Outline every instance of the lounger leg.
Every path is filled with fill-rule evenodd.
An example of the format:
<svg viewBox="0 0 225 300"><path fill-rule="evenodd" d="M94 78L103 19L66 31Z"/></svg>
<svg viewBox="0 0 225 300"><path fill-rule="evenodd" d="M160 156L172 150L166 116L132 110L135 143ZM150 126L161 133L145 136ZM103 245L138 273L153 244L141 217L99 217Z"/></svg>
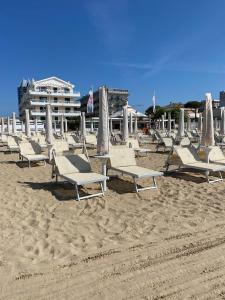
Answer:
<svg viewBox="0 0 225 300"><path fill-rule="evenodd" d="M31 167L30 160L28 160L28 164L29 168Z"/></svg>
<svg viewBox="0 0 225 300"><path fill-rule="evenodd" d="M133 177L135 189L136 193L138 193L138 189L136 181L135 177L134 179Z"/></svg>
<svg viewBox="0 0 225 300"><path fill-rule="evenodd" d="M104 196L104 191L103 184L104 183L100 182L101 191L103 196Z"/></svg>
<svg viewBox="0 0 225 300"><path fill-rule="evenodd" d="M157 185L155 177L153 177L154 188L155 187L157 190Z"/></svg>
<svg viewBox="0 0 225 300"><path fill-rule="evenodd" d="M75 184L75 188L77 199L77 201L80 201L80 198L77 184Z"/></svg>

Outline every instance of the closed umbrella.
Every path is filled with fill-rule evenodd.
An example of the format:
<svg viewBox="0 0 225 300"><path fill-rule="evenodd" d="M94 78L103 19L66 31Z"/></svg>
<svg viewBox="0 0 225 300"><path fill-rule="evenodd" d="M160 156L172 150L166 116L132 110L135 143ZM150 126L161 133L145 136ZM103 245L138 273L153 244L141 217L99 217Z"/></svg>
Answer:
<svg viewBox="0 0 225 300"><path fill-rule="evenodd" d="M51 106L52 105L48 104L46 106L46 137L47 143L52 145L53 143L53 138L52 121L52 115Z"/></svg>
<svg viewBox="0 0 225 300"><path fill-rule="evenodd" d="M1 121L1 133L3 136L4 132L4 118L2 116Z"/></svg>
<svg viewBox="0 0 225 300"><path fill-rule="evenodd" d="M12 117L12 133L15 134L16 132L16 114L17 113L13 112Z"/></svg>
<svg viewBox="0 0 225 300"><path fill-rule="evenodd" d="M198 131L201 132L202 132L202 127L203 119L202 114L199 114L198 123Z"/></svg>
<svg viewBox="0 0 225 300"><path fill-rule="evenodd" d="M178 132L177 136L179 137L177 138L182 138L184 135L184 110L182 107L180 110L179 119Z"/></svg>
<svg viewBox="0 0 225 300"><path fill-rule="evenodd" d="M35 121L35 132L37 135L38 131L38 122L36 117L34 123Z"/></svg>
<svg viewBox="0 0 225 300"><path fill-rule="evenodd" d="M86 135L86 125L85 116L85 112L82 112L81 121L81 134L84 138Z"/></svg>
<svg viewBox="0 0 225 300"><path fill-rule="evenodd" d="M165 115L162 115L161 120L161 124L162 124L161 128L164 133L165 129Z"/></svg>
<svg viewBox="0 0 225 300"><path fill-rule="evenodd" d="M98 128L97 147L97 153L100 155L104 155L109 153L109 122L108 105L107 92L105 87L104 86L99 89L100 98L99 101L99 124Z"/></svg>
<svg viewBox="0 0 225 300"><path fill-rule="evenodd" d="M187 131L191 131L191 120L189 115L188 114L187 123Z"/></svg>
<svg viewBox="0 0 225 300"><path fill-rule="evenodd" d="M220 133L221 135L225 135L225 109L224 108L222 109L221 118L220 129Z"/></svg>
<svg viewBox="0 0 225 300"><path fill-rule="evenodd" d="M64 134L64 119L63 115L61 115L60 126L60 133L62 137Z"/></svg>
<svg viewBox="0 0 225 300"><path fill-rule="evenodd" d="M129 128L129 132L132 136L133 132L133 117L132 112L130 112L130 117Z"/></svg>
<svg viewBox="0 0 225 300"><path fill-rule="evenodd" d="M167 129L170 133L171 131L171 112L168 112L168 122Z"/></svg>
<svg viewBox="0 0 225 300"><path fill-rule="evenodd" d="M26 109L25 112L25 133L28 138L31 136L30 126L30 122L29 109Z"/></svg>
<svg viewBox="0 0 225 300"><path fill-rule="evenodd" d="M111 132L112 134L113 130L112 117L111 119L110 117L109 123L110 129L110 134Z"/></svg>
<svg viewBox="0 0 225 300"><path fill-rule="evenodd" d="M65 119L65 132L69 131L68 130L68 123L66 117Z"/></svg>
<svg viewBox="0 0 225 300"><path fill-rule="evenodd" d="M204 108L203 117L203 126L201 144L203 146L213 146L215 145L214 136L213 116L212 102L212 98L211 93L206 93L205 110Z"/></svg>
<svg viewBox="0 0 225 300"><path fill-rule="evenodd" d="M124 106L123 109L123 131L122 133L123 141L127 141L128 137L128 115L127 106Z"/></svg>
<svg viewBox="0 0 225 300"><path fill-rule="evenodd" d="M10 123L10 119L11 118L7 117L7 132L10 133L11 132Z"/></svg>
<svg viewBox="0 0 225 300"><path fill-rule="evenodd" d="M137 134L138 130L138 126L137 122L138 124L137 119L137 115L135 116L134 129L134 133Z"/></svg>

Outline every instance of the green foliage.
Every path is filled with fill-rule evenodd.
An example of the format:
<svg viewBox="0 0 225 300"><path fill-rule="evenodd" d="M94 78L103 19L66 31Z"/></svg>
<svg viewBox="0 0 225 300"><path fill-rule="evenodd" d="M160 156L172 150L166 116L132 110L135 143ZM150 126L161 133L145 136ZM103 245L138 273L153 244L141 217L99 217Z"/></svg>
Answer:
<svg viewBox="0 0 225 300"><path fill-rule="evenodd" d="M186 108L191 108L195 109L200 108L202 104L201 103L200 101L190 101L184 104L185 109Z"/></svg>

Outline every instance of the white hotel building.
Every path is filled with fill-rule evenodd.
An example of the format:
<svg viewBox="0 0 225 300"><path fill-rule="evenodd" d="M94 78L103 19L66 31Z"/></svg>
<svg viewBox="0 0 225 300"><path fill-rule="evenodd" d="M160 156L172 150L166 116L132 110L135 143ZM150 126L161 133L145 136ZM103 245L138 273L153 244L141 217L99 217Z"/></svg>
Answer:
<svg viewBox="0 0 225 300"><path fill-rule="evenodd" d="M34 79L30 80L22 80L21 84L18 88L18 99L20 119L25 120L25 109L30 109L30 117L39 121L44 121L46 113L46 104L50 102L52 109L52 115L53 121L59 121L62 114L66 118L72 118L80 115L80 101L76 100L80 97L80 92L74 91L74 85L70 83L56 77L51 77L36 81Z"/></svg>

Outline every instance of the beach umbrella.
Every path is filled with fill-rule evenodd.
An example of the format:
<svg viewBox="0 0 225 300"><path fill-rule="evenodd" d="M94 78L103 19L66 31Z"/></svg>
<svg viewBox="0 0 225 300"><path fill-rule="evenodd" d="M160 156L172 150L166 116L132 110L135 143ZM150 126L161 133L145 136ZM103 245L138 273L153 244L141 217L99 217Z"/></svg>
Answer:
<svg viewBox="0 0 225 300"><path fill-rule="evenodd" d="M184 135L184 109L182 108L180 109L179 118L178 133L178 135L177 133L178 138L182 138Z"/></svg>
<svg viewBox="0 0 225 300"><path fill-rule="evenodd" d="M84 138L86 135L86 125L85 116L85 112L82 112L81 121L81 134Z"/></svg>
<svg viewBox="0 0 225 300"><path fill-rule="evenodd" d="M4 118L2 116L1 121L1 133L3 136L4 132Z"/></svg>
<svg viewBox="0 0 225 300"><path fill-rule="evenodd" d="M38 122L36 117L34 121L35 128L35 132L37 135L38 131Z"/></svg>
<svg viewBox="0 0 225 300"><path fill-rule="evenodd" d="M110 133L114 132L113 131L113 128L112 119L111 117L109 121Z"/></svg>
<svg viewBox="0 0 225 300"><path fill-rule="evenodd" d="M225 110L223 107L221 114L221 118L220 129L220 133L221 135L225 135Z"/></svg>
<svg viewBox="0 0 225 300"><path fill-rule="evenodd" d="M211 93L206 93L205 108L203 114L203 128L202 132L201 145L204 146L213 146L215 145L214 136L213 118L212 99Z"/></svg>
<svg viewBox="0 0 225 300"><path fill-rule="evenodd" d="M10 123L10 119L11 118L7 117L7 132L10 133L11 132Z"/></svg>
<svg viewBox="0 0 225 300"><path fill-rule="evenodd" d="M134 130L135 135L138 131L138 124L137 115L135 116L134 129Z"/></svg>
<svg viewBox="0 0 225 300"><path fill-rule="evenodd" d="M123 109L123 132L122 130L123 141L127 141L128 137L128 115L127 106L124 106Z"/></svg>
<svg viewBox="0 0 225 300"><path fill-rule="evenodd" d="M198 123L198 131L201 132L202 132L202 122L203 124L202 119L203 119L202 114L199 114Z"/></svg>
<svg viewBox="0 0 225 300"><path fill-rule="evenodd" d="M13 112L12 117L12 133L15 134L16 132L16 114L17 113Z"/></svg>
<svg viewBox="0 0 225 300"><path fill-rule="evenodd" d="M65 132L69 131L68 130L68 123L66 117L65 119Z"/></svg>
<svg viewBox="0 0 225 300"><path fill-rule="evenodd" d="M161 125L162 123L161 129L164 133L165 129L165 115L162 115L161 118Z"/></svg>
<svg viewBox="0 0 225 300"><path fill-rule="evenodd" d="M129 133L132 134L133 134L133 116L131 111L130 113L130 117L129 120L130 118L129 127Z"/></svg>
<svg viewBox="0 0 225 300"><path fill-rule="evenodd" d="M104 155L109 153L109 120L108 105L107 92L105 87L104 86L99 89L99 123L98 127L97 146L97 153L100 155Z"/></svg>
<svg viewBox="0 0 225 300"><path fill-rule="evenodd" d="M60 120L60 135L63 136L64 134L64 117L65 116L61 115Z"/></svg>
<svg viewBox="0 0 225 300"><path fill-rule="evenodd" d="M30 125L30 120L29 109L25 109L25 133L28 138L31 136Z"/></svg>
<svg viewBox="0 0 225 300"><path fill-rule="evenodd" d="M168 120L167 129L170 133L171 131L171 112L168 112Z"/></svg>
<svg viewBox="0 0 225 300"><path fill-rule="evenodd" d="M52 117L51 104L47 104L46 107L46 122L45 126L46 130L46 140L48 144L53 144L53 138L52 121Z"/></svg>
<svg viewBox="0 0 225 300"><path fill-rule="evenodd" d="M56 120L53 124L54 128L54 132L56 133L57 129L57 125Z"/></svg>
<svg viewBox="0 0 225 300"><path fill-rule="evenodd" d="M191 131L191 119L189 115L188 114L187 121L187 131Z"/></svg>

